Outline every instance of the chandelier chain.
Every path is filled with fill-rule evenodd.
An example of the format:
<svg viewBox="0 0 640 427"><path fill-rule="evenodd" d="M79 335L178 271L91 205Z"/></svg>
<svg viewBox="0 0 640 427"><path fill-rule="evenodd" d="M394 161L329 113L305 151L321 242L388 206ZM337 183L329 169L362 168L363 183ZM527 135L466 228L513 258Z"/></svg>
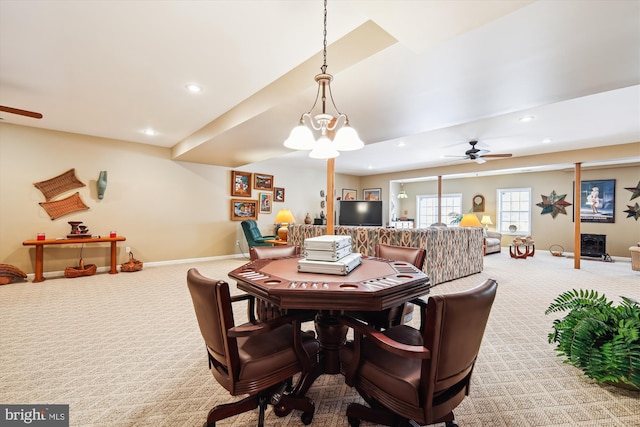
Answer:
<svg viewBox="0 0 640 427"><path fill-rule="evenodd" d="M324 0L324 22L323 29L324 27L323 34L323 64L321 67L321 71L323 74L326 73L327 65L327 0Z"/></svg>

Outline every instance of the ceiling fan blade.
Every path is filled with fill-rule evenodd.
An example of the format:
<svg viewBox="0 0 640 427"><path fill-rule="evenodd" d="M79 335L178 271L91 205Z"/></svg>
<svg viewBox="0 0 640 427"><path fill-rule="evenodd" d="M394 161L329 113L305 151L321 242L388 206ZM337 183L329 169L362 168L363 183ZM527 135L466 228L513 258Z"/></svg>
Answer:
<svg viewBox="0 0 640 427"><path fill-rule="evenodd" d="M30 117L38 119L40 119L44 116L42 114L35 112L19 109L4 106L0 106L0 111Z"/></svg>
<svg viewBox="0 0 640 427"><path fill-rule="evenodd" d="M486 154L479 157L490 158L503 158L512 157L512 154Z"/></svg>

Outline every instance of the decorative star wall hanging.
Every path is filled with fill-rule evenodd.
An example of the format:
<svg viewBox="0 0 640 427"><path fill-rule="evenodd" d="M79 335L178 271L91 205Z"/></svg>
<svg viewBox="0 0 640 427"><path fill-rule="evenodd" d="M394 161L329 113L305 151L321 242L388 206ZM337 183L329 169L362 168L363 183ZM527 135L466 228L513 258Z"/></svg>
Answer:
<svg viewBox="0 0 640 427"><path fill-rule="evenodd" d="M632 200L637 197L640 196L640 181L639 181L636 187L625 187L625 189L632 192L633 193L630 199L631 200Z"/></svg>
<svg viewBox="0 0 640 427"><path fill-rule="evenodd" d="M627 205L628 209L624 211L624 212L628 213L627 218L631 218L631 217L635 218L636 222L640 216L640 205L637 203L635 203L635 206Z"/></svg>
<svg viewBox="0 0 640 427"><path fill-rule="evenodd" d="M567 214L565 208L566 206L570 206L572 204L565 201L566 194L558 196L554 189L549 196L541 195L543 201L535 205L543 208L540 214L546 214L550 213L554 219L558 213Z"/></svg>

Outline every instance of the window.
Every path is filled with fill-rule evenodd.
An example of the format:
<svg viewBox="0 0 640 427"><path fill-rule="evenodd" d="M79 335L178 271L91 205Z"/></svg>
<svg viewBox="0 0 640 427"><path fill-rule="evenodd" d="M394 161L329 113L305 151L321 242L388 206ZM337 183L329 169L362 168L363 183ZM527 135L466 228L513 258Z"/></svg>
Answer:
<svg viewBox="0 0 640 427"><path fill-rule="evenodd" d="M507 234L526 235L531 233L531 188L514 188L510 189L497 189L497 196L498 204L497 227L498 231Z"/></svg>
<svg viewBox="0 0 640 427"><path fill-rule="evenodd" d="M418 214L417 223L417 228L423 228L438 222L438 195L422 195L417 197ZM441 222L445 224L449 224L452 218L450 214L454 213L458 216L461 212L462 200L462 194L447 194L441 196Z"/></svg>

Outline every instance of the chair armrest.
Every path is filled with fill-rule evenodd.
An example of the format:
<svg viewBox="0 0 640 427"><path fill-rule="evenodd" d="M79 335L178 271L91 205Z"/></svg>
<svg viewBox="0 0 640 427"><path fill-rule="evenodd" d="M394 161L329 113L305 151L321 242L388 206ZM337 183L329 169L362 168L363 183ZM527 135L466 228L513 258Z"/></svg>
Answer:
<svg viewBox="0 0 640 427"><path fill-rule="evenodd" d="M255 241L262 242L264 242L266 240L273 240L277 238L277 236L263 236L260 238L256 238Z"/></svg>
<svg viewBox="0 0 640 427"><path fill-rule="evenodd" d="M256 335L268 332L286 324L294 324L294 326L299 328L301 321L304 321L304 313L299 314L286 315L265 321L254 320L231 328L227 331L229 337L233 337L235 338Z"/></svg>
<svg viewBox="0 0 640 427"><path fill-rule="evenodd" d="M253 323L256 322L255 307L255 296L248 294L242 294L236 295L231 296L231 300L232 304L238 302L246 300L248 301L247 313L248 315L248 320Z"/></svg>
<svg viewBox="0 0 640 427"><path fill-rule="evenodd" d="M429 359L431 356L430 349L423 346L409 345L401 343L390 338L380 331L358 320L348 316L343 315L338 318L343 324L354 329L354 333L366 336L368 340L386 351L399 356L408 358Z"/></svg>
<svg viewBox="0 0 640 427"><path fill-rule="evenodd" d="M500 239L502 238L502 234L499 232L495 231L491 231L487 230L486 233L486 237L489 238L495 238Z"/></svg>

